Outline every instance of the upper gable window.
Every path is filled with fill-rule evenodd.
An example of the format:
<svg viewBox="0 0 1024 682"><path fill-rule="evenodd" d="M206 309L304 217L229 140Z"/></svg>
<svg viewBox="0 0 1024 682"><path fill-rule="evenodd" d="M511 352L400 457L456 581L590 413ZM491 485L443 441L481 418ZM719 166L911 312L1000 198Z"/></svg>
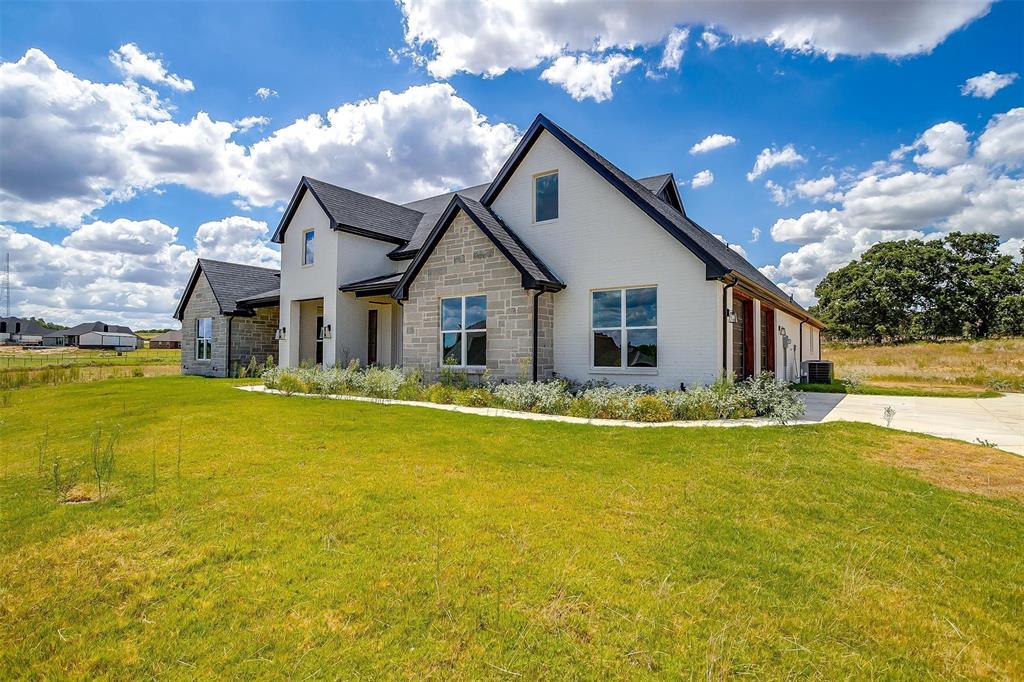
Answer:
<svg viewBox="0 0 1024 682"><path fill-rule="evenodd" d="M534 177L534 222L538 223L557 219L559 215L558 196L558 171L552 171Z"/></svg>
<svg viewBox="0 0 1024 682"><path fill-rule="evenodd" d="M308 230L303 233L303 256L302 265L312 265L314 262L314 230Z"/></svg>

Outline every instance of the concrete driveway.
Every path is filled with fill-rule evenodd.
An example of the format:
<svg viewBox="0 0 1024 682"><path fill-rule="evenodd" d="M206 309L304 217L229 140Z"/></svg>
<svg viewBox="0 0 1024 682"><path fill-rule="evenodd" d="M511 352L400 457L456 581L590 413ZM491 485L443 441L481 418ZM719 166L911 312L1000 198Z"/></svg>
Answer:
<svg viewBox="0 0 1024 682"><path fill-rule="evenodd" d="M807 408L806 421L859 421L885 426L884 410L890 405L895 411L891 428L977 443L979 439L993 444L1000 449L1024 456L1024 394L1007 394L997 398L984 399L831 394L819 393L801 393Z"/></svg>

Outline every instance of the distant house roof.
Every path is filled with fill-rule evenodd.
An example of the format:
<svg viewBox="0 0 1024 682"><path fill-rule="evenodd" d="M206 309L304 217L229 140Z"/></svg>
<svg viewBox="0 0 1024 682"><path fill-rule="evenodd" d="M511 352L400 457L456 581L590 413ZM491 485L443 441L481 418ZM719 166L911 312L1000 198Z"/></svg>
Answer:
<svg viewBox="0 0 1024 682"><path fill-rule="evenodd" d="M17 334L31 336L43 336L49 331L45 328L37 321L32 319L13 317L1 317L0 321L6 324L6 334ZM16 325L20 325L20 332L15 330L19 327Z"/></svg>
<svg viewBox="0 0 1024 682"><path fill-rule="evenodd" d="M76 336L81 336L88 333L93 332L116 334L126 334L135 336L134 332L127 326L107 324L99 321L88 323L83 323L67 329L52 331L43 336L49 338Z"/></svg>
<svg viewBox="0 0 1024 682"><path fill-rule="evenodd" d="M280 270L200 258L193 269L188 282L174 314L175 319L182 320L186 304L197 282L200 273L204 274L212 290L221 314L252 314L252 305L244 300L248 297L266 293L279 287Z"/></svg>
<svg viewBox="0 0 1024 682"><path fill-rule="evenodd" d="M181 342L183 337L181 330L170 330L149 339L150 342Z"/></svg>

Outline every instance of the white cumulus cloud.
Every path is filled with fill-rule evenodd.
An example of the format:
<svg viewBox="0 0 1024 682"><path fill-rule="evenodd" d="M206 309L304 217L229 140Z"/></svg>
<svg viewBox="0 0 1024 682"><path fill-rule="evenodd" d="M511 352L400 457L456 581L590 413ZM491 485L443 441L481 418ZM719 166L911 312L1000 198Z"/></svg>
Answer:
<svg viewBox="0 0 1024 682"><path fill-rule="evenodd" d="M131 80L111 84L90 82L62 69L42 51L32 48L18 61L0 63L0 117L4 134L0 136L0 220L73 227L94 211L144 190L158 190L173 183L212 195L234 195L247 206L267 206L288 200L299 177L306 174L392 200L409 200L489 180L513 148L520 132L512 125L490 122L444 82L414 87L398 93L384 91L374 98L342 104L323 115L314 113L276 129L246 148L232 139L241 130L270 123L262 117L248 117L235 122L215 120L203 111L184 121L174 120L174 109L154 91Z"/></svg>
<svg viewBox="0 0 1024 682"><path fill-rule="evenodd" d="M689 30L684 28L673 28L668 37L666 42L661 60L659 64L659 68L665 70L679 70L685 50L687 41L689 36Z"/></svg>
<svg viewBox="0 0 1024 682"><path fill-rule="evenodd" d="M794 184L794 188L801 197L814 199L823 197L836 188L837 182L833 175L829 175L818 179L802 181Z"/></svg>
<svg viewBox="0 0 1024 682"><path fill-rule="evenodd" d="M753 181L769 170L777 166L787 166L796 164L806 162L806 158L802 156L797 152L792 144L788 144L780 150L774 147L770 148L764 148L758 155L752 169L747 175L748 181Z"/></svg>
<svg viewBox="0 0 1024 682"><path fill-rule="evenodd" d="M732 136L719 133L715 133L706 137L691 147L689 153L693 155L704 153L736 144L738 140Z"/></svg>
<svg viewBox="0 0 1024 682"><path fill-rule="evenodd" d="M990 0L964 0L950 4L919 1L875 3L845 0L823 3L795 2L722 2L678 0L659 2L608 3L597 0L570 2L464 2L460 0L398 0L405 20L405 41L434 77L447 78L460 72L497 77L509 69L530 69L566 54L650 46L663 42L675 27L690 26L715 27L715 31L739 41L761 41L779 49L836 56L878 54L893 58L929 52L950 34L988 12Z"/></svg>
<svg viewBox="0 0 1024 682"><path fill-rule="evenodd" d="M988 71L986 73L973 77L967 79L961 88L961 94L980 98L989 99L993 97L997 92L1013 83L1018 77L1018 73L1005 73L1001 74L994 71Z"/></svg>
<svg viewBox="0 0 1024 682"><path fill-rule="evenodd" d="M135 80L145 80L158 85L164 85L177 91L186 92L194 90L192 81L168 72L161 59L151 53L145 53L133 43L123 44L117 51L110 51L109 60L128 78Z"/></svg>
<svg viewBox="0 0 1024 682"><path fill-rule="evenodd" d="M876 162L842 187L830 182L816 188L838 205L834 209L810 211L796 217L778 219L771 228L773 240L800 245L797 249L782 256L778 263L761 270L804 303L814 302L814 288L826 273L845 264L878 242L897 239L930 238L953 231L990 232L1000 236L1005 251L1024 238L1024 179L1017 176L1014 165L1024 159L1024 109L1014 109L992 117L972 150L967 132L960 123L948 122L929 128L912 144L899 147L885 162ZM903 158L911 150L917 150L914 160L919 170L905 170L890 160Z"/></svg>
<svg viewBox="0 0 1024 682"><path fill-rule="evenodd" d="M268 87L260 87L256 90L255 94L259 99L266 100L271 98L278 97L278 92L275 90Z"/></svg>
<svg viewBox="0 0 1024 682"><path fill-rule="evenodd" d="M541 73L541 79L560 86L578 102L588 98L598 102L609 100L613 97L612 88L616 79L640 64L640 59L622 54L614 53L601 58L592 58L588 55L560 57Z"/></svg>
<svg viewBox="0 0 1024 682"><path fill-rule="evenodd" d="M691 185L694 189L710 185L714 182L714 176L712 171L705 169L695 174L691 182Z"/></svg>

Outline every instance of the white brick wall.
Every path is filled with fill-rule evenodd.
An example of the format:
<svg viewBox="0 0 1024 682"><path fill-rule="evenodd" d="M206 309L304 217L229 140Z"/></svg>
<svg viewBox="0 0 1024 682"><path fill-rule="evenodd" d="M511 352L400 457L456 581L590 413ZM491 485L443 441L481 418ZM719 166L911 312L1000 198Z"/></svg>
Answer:
<svg viewBox="0 0 1024 682"><path fill-rule="evenodd" d="M721 283L706 280L704 263L547 132L542 133L491 207L545 262L568 287L554 296L554 370L560 375L580 380L606 378L619 383L643 383L668 387L713 381L721 372ZM658 286L658 340L659 367L655 373L632 371L591 371L590 291L596 288ZM559 170L559 220L538 225L532 222L532 178L536 173Z"/></svg>

